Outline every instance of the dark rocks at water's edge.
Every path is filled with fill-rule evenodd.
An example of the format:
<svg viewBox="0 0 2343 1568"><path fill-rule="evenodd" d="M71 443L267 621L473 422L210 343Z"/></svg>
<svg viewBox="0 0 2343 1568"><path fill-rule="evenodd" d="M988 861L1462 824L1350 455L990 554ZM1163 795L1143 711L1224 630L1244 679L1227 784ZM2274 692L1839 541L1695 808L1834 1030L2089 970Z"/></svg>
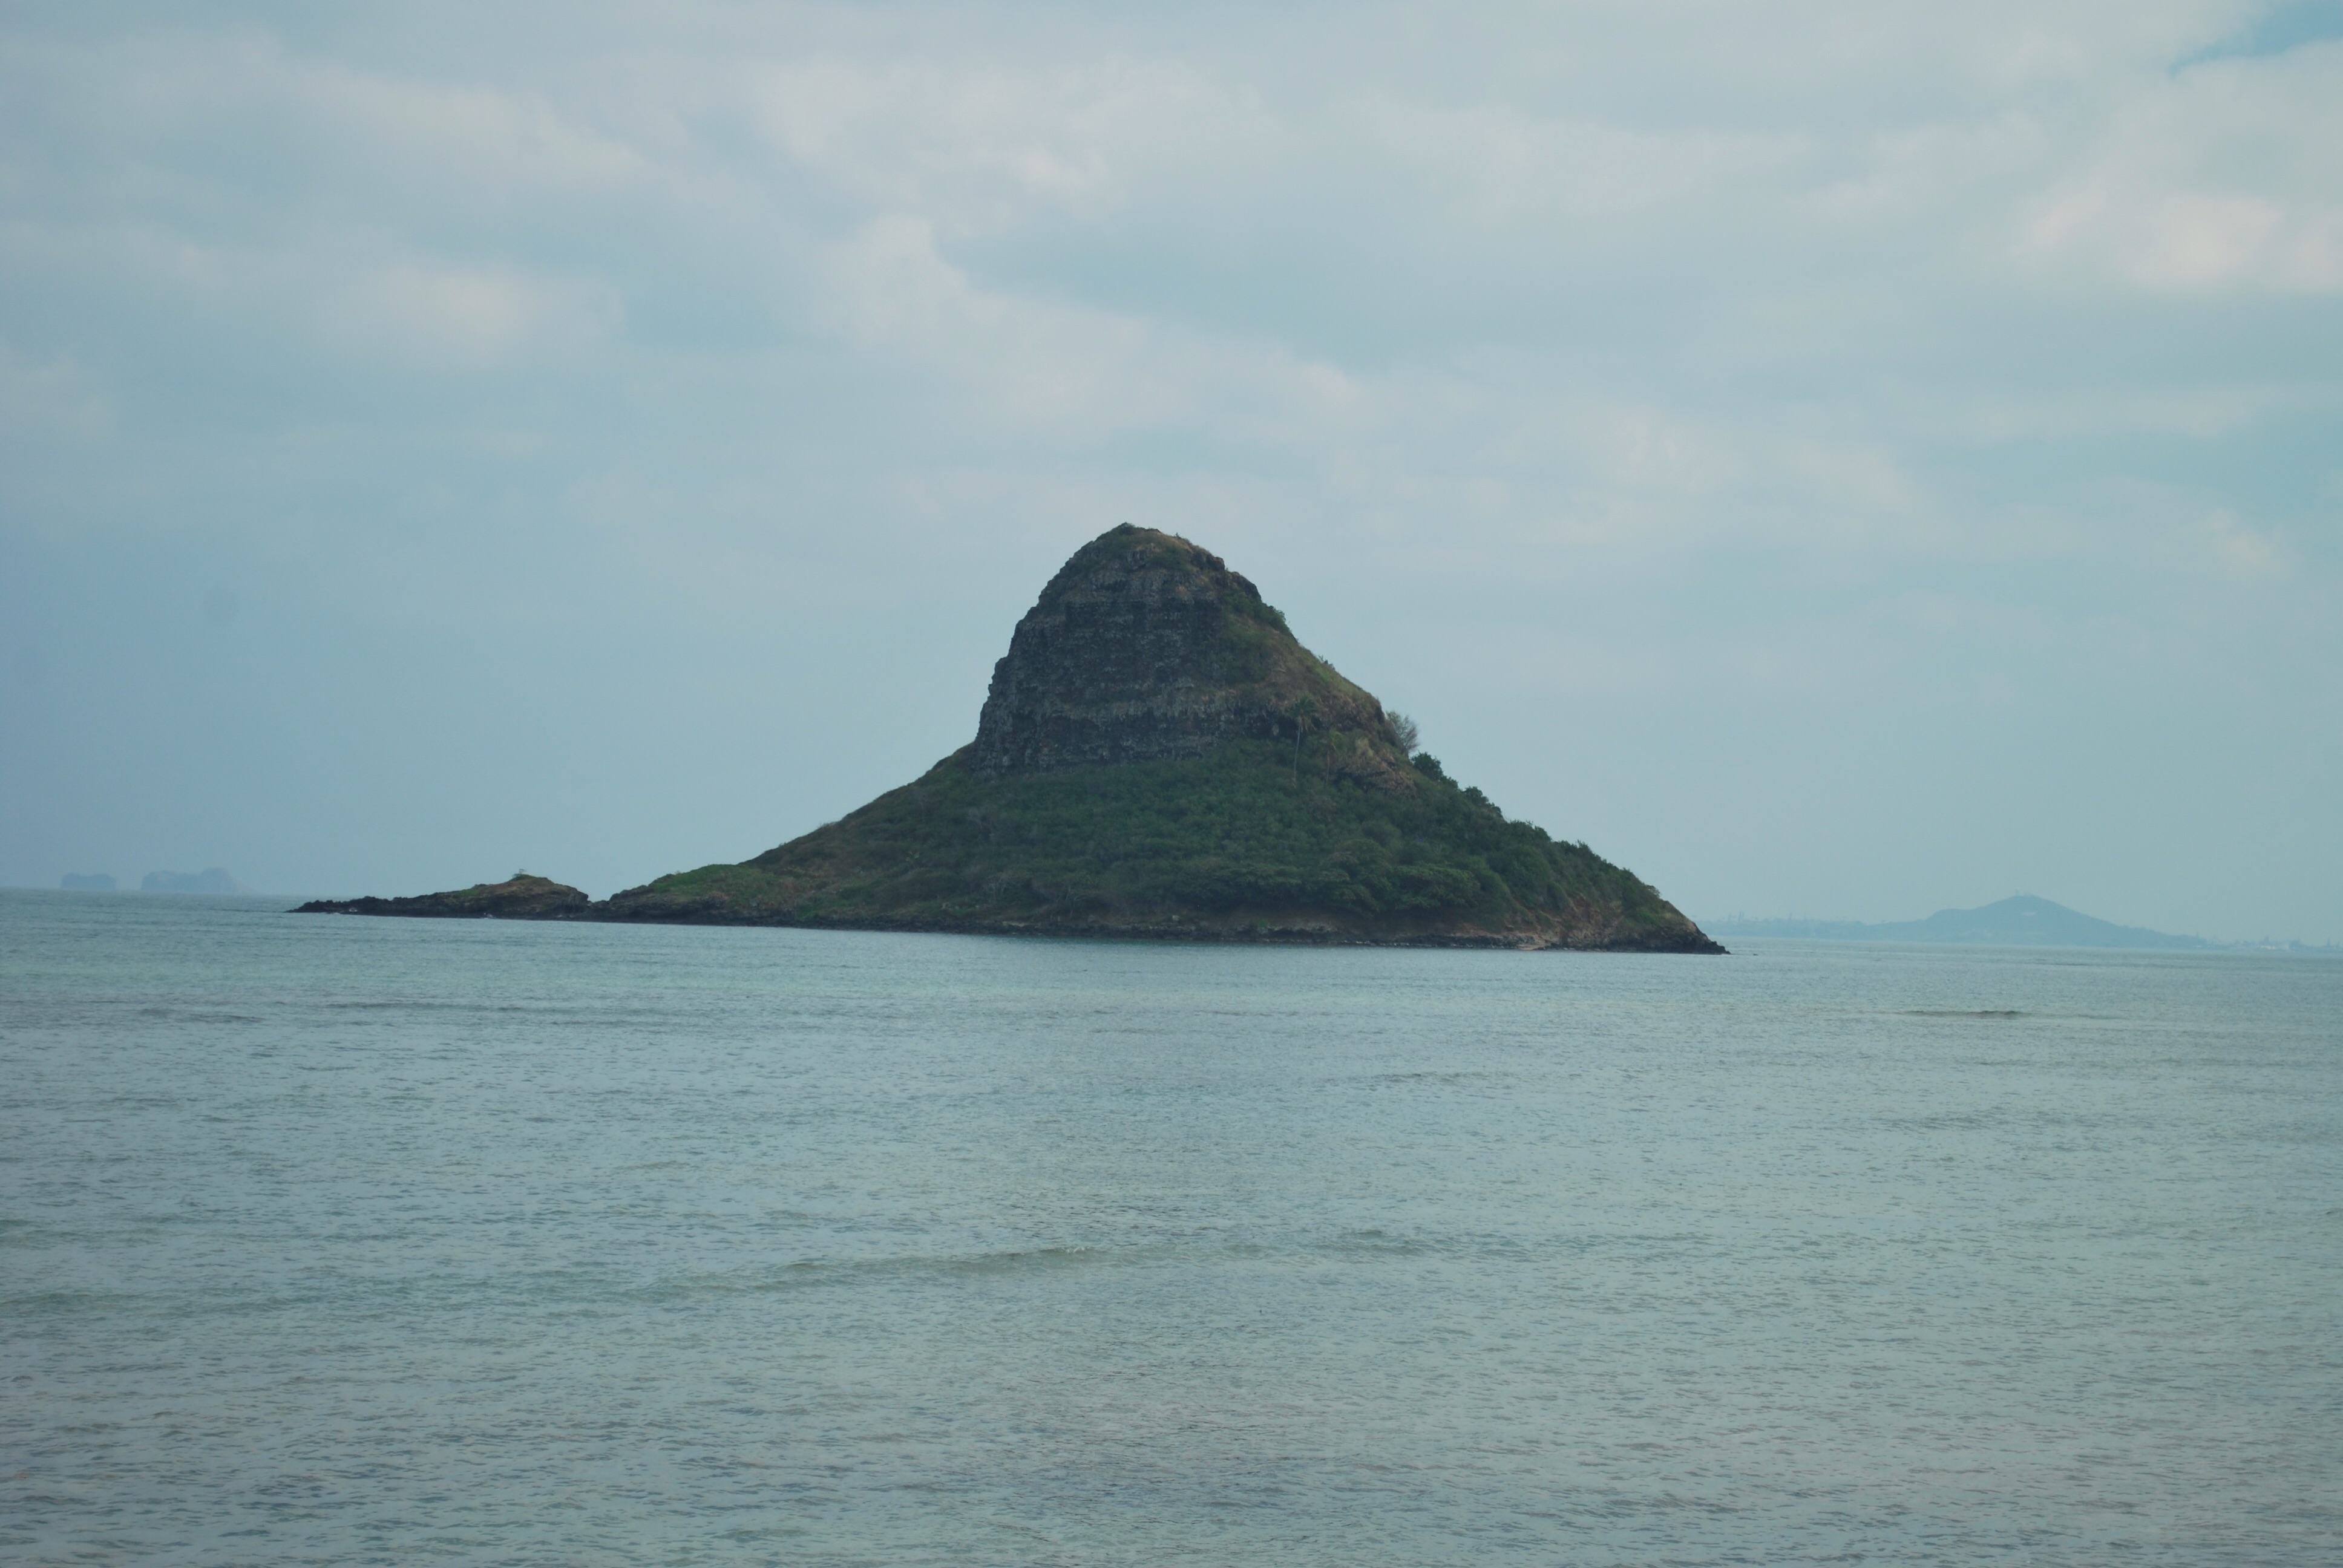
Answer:
<svg viewBox="0 0 2343 1568"><path fill-rule="evenodd" d="M1375 699L1302 646L1252 583L1184 538L1123 525L1076 551L1019 624L995 672L974 740L908 785L748 861L671 874L600 902L539 878L404 900L317 901L304 911L1253 942L1720 953L1725 950L1646 883L1589 849L1505 816L1480 789L1458 786Z"/></svg>
<svg viewBox="0 0 2343 1568"><path fill-rule="evenodd" d="M581 890L523 872L503 882L407 898L366 897L348 900L312 900L292 912L377 915L432 918L494 918L536 920L594 919L594 903Z"/></svg>

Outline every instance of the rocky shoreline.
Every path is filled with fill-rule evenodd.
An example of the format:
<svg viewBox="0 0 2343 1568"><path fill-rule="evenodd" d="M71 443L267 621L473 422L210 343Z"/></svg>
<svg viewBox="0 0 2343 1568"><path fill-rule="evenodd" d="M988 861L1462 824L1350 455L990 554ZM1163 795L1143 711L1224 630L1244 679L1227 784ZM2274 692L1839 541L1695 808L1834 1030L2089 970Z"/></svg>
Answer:
<svg viewBox="0 0 2343 1568"><path fill-rule="evenodd" d="M1577 939L1559 926L1541 931L1421 927L1347 928L1302 911L1238 911L1213 918L1166 916L1033 921L835 917L769 911L730 913L715 910L665 910L629 902L626 895L597 901L577 889L535 876L404 899L366 897L346 900L311 900L288 912L445 919L497 919L596 923L735 926L920 934L1035 937L1063 940L1159 940L1222 944L1518 950L1596 950L1664 953L1721 953L1726 950L1695 930L1613 931L1610 940Z"/></svg>
<svg viewBox="0 0 2343 1568"><path fill-rule="evenodd" d="M503 882L405 898L364 897L347 900L311 900L290 912L436 918L491 918L540 920L593 920L599 906L580 890L523 871Z"/></svg>

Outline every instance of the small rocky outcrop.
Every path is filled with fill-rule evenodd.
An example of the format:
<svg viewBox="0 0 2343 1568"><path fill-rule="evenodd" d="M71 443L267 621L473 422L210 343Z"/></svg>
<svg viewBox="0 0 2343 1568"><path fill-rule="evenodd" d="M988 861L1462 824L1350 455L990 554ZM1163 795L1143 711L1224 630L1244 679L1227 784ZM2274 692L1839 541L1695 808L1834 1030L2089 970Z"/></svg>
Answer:
<svg viewBox="0 0 2343 1568"><path fill-rule="evenodd" d="M521 871L504 882L406 898L367 897L347 900L315 900L299 906L295 912L379 915L432 918L495 918L540 920L593 919L593 902L583 890Z"/></svg>

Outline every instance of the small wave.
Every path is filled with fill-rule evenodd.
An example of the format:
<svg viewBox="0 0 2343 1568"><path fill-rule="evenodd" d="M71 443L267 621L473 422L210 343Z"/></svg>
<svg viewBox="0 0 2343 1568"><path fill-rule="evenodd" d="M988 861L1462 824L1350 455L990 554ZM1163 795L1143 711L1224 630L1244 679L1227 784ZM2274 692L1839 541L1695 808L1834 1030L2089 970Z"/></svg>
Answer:
<svg viewBox="0 0 2343 1568"><path fill-rule="evenodd" d="M1510 1072L1478 1070L1418 1070L1403 1072L1386 1072L1367 1077L1364 1081L1376 1084L1427 1083L1447 1084L1512 1080L1518 1076Z"/></svg>
<svg viewBox="0 0 2343 1568"><path fill-rule="evenodd" d="M951 1260L944 1266L955 1272L968 1274L989 1274L1036 1269L1049 1269L1106 1261L1106 1255L1101 1249L1074 1245L992 1252Z"/></svg>
<svg viewBox="0 0 2343 1568"><path fill-rule="evenodd" d="M1348 1231L1320 1243L1314 1250L1341 1257L1413 1257L1446 1250L1412 1236L1393 1235L1379 1226Z"/></svg>
<svg viewBox="0 0 2343 1568"><path fill-rule="evenodd" d="M2019 1010L1992 1010L1922 1009L1906 1010L1904 1016L1938 1018L1990 1019L2013 1019L2027 1016Z"/></svg>
<svg viewBox="0 0 2343 1568"><path fill-rule="evenodd" d="M880 1276L979 1277L1133 1261L1161 1253L1160 1247L1101 1248L1081 1245L1062 1245L960 1254L907 1254L860 1258L800 1260L765 1272L749 1274L695 1275L662 1280L644 1292L648 1296L661 1297L712 1292L784 1291L840 1285Z"/></svg>

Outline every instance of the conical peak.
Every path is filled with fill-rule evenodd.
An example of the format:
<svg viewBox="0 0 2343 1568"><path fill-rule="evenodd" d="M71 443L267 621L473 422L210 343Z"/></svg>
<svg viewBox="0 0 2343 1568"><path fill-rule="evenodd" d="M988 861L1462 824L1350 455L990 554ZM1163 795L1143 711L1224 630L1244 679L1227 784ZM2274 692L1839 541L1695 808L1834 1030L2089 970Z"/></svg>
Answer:
<svg viewBox="0 0 2343 1568"><path fill-rule="evenodd" d="M1252 583L1211 552L1174 534L1122 525L1089 542L1065 563L1020 623L996 670L970 758L985 774L1196 757L1229 739L1341 734L1369 772L1404 779L1380 704L1302 648Z"/></svg>
<svg viewBox="0 0 2343 1568"><path fill-rule="evenodd" d="M1178 535L1123 523L1106 532L1075 552L1044 588L1036 609L1070 598L1139 598L1143 599L1233 600L1241 609L1256 609L1273 618L1252 581L1228 568L1223 559Z"/></svg>

